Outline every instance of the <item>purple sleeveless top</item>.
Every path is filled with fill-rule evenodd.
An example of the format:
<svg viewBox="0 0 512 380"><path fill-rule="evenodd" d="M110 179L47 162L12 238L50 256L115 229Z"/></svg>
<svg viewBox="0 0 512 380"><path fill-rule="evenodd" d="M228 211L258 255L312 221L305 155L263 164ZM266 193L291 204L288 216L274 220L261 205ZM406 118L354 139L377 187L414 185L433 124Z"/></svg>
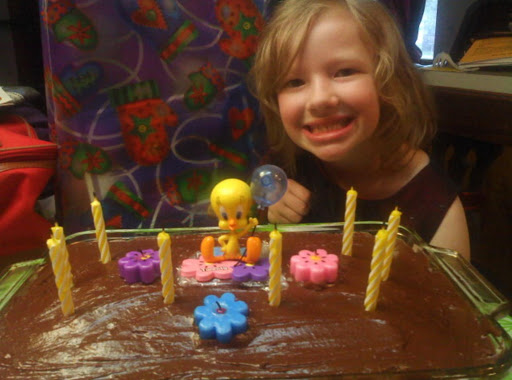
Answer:
<svg viewBox="0 0 512 380"><path fill-rule="evenodd" d="M390 213L397 206L402 213L401 224L406 227L417 232L427 244L432 239L447 211L457 196L457 192L454 184L431 164L424 168L407 184L391 197L379 200L367 200L358 198L356 210L356 221L368 221L387 222ZM343 221L345 209L346 190L340 188L325 177L317 159L308 154L300 157L298 164L298 176L294 179L312 192L312 199L310 213L301 221L305 223L314 223Z"/></svg>

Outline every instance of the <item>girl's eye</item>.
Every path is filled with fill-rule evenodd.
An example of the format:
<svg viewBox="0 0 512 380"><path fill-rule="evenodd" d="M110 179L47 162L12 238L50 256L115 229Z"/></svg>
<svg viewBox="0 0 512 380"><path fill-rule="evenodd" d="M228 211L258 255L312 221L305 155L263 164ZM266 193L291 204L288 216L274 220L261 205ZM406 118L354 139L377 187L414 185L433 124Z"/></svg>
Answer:
<svg viewBox="0 0 512 380"><path fill-rule="evenodd" d="M292 80L288 80L284 85L283 88L293 88L302 86L304 83L304 81L300 79L290 79Z"/></svg>
<svg viewBox="0 0 512 380"><path fill-rule="evenodd" d="M341 69L336 72L335 76L338 77L343 77L352 75L356 73L356 70L351 68L344 68L346 69Z"/></svg>

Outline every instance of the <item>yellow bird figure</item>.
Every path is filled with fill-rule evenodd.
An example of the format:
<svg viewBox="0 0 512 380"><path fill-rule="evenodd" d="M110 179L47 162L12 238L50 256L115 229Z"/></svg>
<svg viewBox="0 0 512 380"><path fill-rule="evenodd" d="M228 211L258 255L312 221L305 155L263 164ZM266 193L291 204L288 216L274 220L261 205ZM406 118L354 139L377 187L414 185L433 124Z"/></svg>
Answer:
<svg viewBox="0 0 512 380"><path fill-rule="evenodd" d="M214 256L214 248L215 242L213 236L208 236L204 238L201 244L201 253L205 261L211 263L226 260L236 260L240 259L249 263L256 263L259 259L261 252L261 240L257 237L252 236L247 239L246 250L246 255L241 254L239 243L239 238L246 234L249 230L258 224L257 218L248 217L253 201L249 185L238 179L227 179L218 183L213 189L210 195L211 206L219 220L219 228L229 232L220 236L218 239L221 249L224 254L219 256Z"/></svg>

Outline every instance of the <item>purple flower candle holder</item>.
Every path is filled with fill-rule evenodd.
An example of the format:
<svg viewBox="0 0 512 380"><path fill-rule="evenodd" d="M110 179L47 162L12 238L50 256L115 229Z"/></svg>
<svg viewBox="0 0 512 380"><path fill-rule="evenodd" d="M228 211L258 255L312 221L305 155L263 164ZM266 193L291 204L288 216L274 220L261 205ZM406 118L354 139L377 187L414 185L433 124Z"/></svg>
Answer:
<svg viewBox="0 0 512 380"><path fill-rule="evenodd" d="M160 260L158 251L147 249L148 250L136 251L130 251L122 258L118 260L118 266L121 277L129 284L140 282L147 284L151 283L158 277L160 277Z"/></svg>
<svg viewBox="0 0 512 380"><path fill-rule="evenodd" d="M248 306L245 302L237 300L234 294L230 293L223 293L220 298L214 295L209 295L204 298L204 305L196 307L194 311L194 319L199 328L200 337L203 339L216 339L222 343L229 343L235 334L244 333L248 329L247 321L247 316L249 312Z"/></svg>
<svg viewBox="0 0 512 380"><path fill-rule="evenodd" d="M262 258L255 264L250 264L241 262L236 264L233 268L232 276L232 280L237 282L256 281L266 281L269 276L269 266L270 266L268 258Z"/></svg>

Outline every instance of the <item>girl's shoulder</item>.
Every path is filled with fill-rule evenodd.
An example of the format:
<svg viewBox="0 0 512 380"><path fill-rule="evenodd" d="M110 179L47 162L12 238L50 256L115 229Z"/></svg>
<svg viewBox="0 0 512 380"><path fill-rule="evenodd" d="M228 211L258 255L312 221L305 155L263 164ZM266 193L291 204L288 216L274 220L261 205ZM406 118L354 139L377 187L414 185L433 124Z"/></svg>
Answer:
<svg viewBox="0 0 512 380"><path fill-rule="evenodd" d="M422 150L417 150L412 152L408 156L405 156L402 163L396 167L388 177L389 181L388 185L390 189L389 193L394 194L399 192L420 176L420 177L427 172L430 165L430 159L426 152Z"/></svg>
<svg viewBox="0 0 512 380"><path fill-rule="evenodd" d="M402 176L402 182L393 196L393 198L415 198L419 200L423 198L433 199L437 197L445 197L444 202L451 202L457 195L456 187L449 177L433 164L430 160L428 155L423 151L419 151L417 155L411 162L410 166ZM439 198L437 201L441 201Z"/></svg>
<svg viewBox="0 0 512 380"><path fill-rule="evenodd" d="M407 152L409 153L403 156L401 161L391 166L381 167L371 172L361 173L358 187L362 197L369 200L381 200L390 198L401 192L405 188L412 182L428 167L430 161L428 155L421 150Z"/></svg>
<svg viewBox="0 0 512 380"><path fill-rule="evenodd" d="M427 243L431 240L450 207L457 197L457 189L455 185L445 173L437 168L433 163L429 162L424 166L401 188L401 189L391 197L387 201L389 208L393 204L398 206L403 213L404 225L416 231Z"/></svg>
<svg viewBox="0 0 512 380"><path fill-rule="evenodd" d="M402 167L398 172L398 177L402 180L402 184L405 185L413 179L427 167L429 167L430 161L429 157L425 151L421 150L416 150L411 153L410 158L406 159Z"/></svg>

